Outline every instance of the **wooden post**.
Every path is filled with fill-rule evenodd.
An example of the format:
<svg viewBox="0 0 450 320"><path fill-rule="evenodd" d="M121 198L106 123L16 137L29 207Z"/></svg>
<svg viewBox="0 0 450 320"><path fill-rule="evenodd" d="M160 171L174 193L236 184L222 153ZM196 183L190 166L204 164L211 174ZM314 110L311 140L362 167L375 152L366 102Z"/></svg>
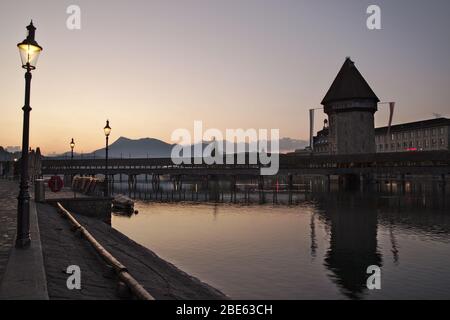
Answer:
<svg viewBox="0 0 450 320"><path fill-rule="evenodd" d="M288 176L288 191L289 195L288 199L290 206L292 203L292 199L293 183L293 176L294 175L290 174Z"/></svg>
<svg viewBox="0 0 450 320"><path fill-rule="evenodd" d="M260 203L265 203L264 183L264 176L260 175L258 181L259 197Z"/></svg>

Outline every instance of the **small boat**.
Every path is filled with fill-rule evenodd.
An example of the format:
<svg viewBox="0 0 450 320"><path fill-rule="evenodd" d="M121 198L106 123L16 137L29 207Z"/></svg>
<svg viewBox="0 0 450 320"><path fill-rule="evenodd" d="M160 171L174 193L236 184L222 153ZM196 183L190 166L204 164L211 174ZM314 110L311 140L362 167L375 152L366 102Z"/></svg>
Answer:
<svg viewBox="0 0 450 320"><path fill-rule="evenodd" d="M134 201L126 196L121 194L120 194L116 196L115 195L113 200L112 201L113 207L113 211L123 212L128 213L134 213Z"/></svg>

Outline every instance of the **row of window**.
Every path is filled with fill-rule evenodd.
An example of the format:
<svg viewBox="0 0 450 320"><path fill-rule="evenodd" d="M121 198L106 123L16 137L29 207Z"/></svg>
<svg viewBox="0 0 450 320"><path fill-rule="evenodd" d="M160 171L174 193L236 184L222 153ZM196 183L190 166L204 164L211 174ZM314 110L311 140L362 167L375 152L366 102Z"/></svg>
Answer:
<svg viewBox="0 0 450 320"><path fill-rule="evenodd" d="M440 127L442 128L436 128L420 130L396 133L392 133L390 137L391 141L398 140L404 140L408 139L424 137L440 135L438 136L443 136L447 133L444 127ZM386 140L386 136L384 135L377 135L376 138L378 142L382 142Z"/></svg>
<svg viewBox="0 0 450 320"><path fill-rule="evenodd" d="M315 147L314 151L318 153L324 152L328 152L328 147Z"/></svg>
<svg viewBox="0 0 450 320"><path fill-rule="evenodd" d="M411 148L415 148L419 149L439 146L440 147L444 147L445 145L445 139L441 138L439 140L435 139L431 139L431 141L427 140L417 140L415 143L412 141L400 143L401 142L395 143L387 144L379 144L378 146L378 150L382 151L397 150Z"/></svg>

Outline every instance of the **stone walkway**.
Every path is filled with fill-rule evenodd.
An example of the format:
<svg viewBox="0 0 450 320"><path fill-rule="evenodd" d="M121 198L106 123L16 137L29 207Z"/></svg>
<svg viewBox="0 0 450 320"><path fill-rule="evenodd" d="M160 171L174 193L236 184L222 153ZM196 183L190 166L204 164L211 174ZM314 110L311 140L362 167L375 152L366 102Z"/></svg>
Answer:
<svg viewBox="0 0 450 320"><path fill-rule="evenodd" d="M108 274L106 266L86 240L81 238L71 231L69 221L61 217L54 208L46 204L37 204L38 215L47 281L48 292L50 299L118 299L116 292L117 280L113 277L104 277ZM148 291L156 299L227 299L224 295L217 290L180 270L173 265L165 261L146 248L138 244L100 220L79 215L73 213L74 217L115 257L127 267L130 272ZM65 271L69 265L78 265L81 270L81 290L68 290L66 284L68 276Z"/></svg>
<svg viewBox="0 0 450 320"><path fill-rule="evenodd" d="M8 261L11 248L14 246L14 241L16 229L17 204L18 186L18 182L0 179L0 282L2 278Z"/></svg>
<svg viewBox="0 0 450 320"><path fill-rule="evenodd" d="M104 276L107 270L105 265L88 242L78 236L74 233L70 231L70 224L68 220L64 219L57 213L55 208L45 204L37 204L37 208L46 275L49 298L54 299L63 300L68 299L72 300L109 299L117 299L115 292L117 282ZM69 276L66 272L68 266L75 265L80 266L81 274L81 290L68 290L66 283Z"/></svg>
<svg viewBox="0 0 450 320"><path fill-rule="evenodd" d="M51 205L36 203L37 212L48 293L49 299L69 299L73 300L82 299L120 299L117 295L117 280L87 241L71 231L69 221L61 217ZM126 266L130 272L149 292L156 299L228 299L221 292L180 270L175 266L165 261L149 250L133 241L110 226L96 219L74 214L75 218L90 231L93 236L114 256ZM16 181L0 180L0 282L3 276L10 257L10 252L14 245L16 226L18 184ZM69 265L78 265L81 270L81 290L68 290L66 283L69 276L66 272Z"/></svg>

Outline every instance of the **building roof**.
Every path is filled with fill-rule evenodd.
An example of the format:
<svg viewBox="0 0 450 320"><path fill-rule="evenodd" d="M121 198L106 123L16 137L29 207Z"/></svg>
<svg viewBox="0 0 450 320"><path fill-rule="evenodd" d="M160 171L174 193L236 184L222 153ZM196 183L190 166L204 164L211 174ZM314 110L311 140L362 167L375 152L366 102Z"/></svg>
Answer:
<svg viewBox="0 0 450 320"><path fill-rule="evenodd" d="M353 61L348 56L327 93L321 103L323 106L331 102L354 99L369 99L378 102L380 101L356 67Z"/></svg>
<svg viewBox="0 0 450 320"><path fill-rule="evenodd" d="M431 119L413 122L400 124L391 126L391 132L394 132L410 130L416 130L434 127L443 126L450 126L450 119L446 118L434 118L436 119ZM380 127L375 129L375 134L380 134L387 133L388 127L386 126L384 127Z"/></svg>

